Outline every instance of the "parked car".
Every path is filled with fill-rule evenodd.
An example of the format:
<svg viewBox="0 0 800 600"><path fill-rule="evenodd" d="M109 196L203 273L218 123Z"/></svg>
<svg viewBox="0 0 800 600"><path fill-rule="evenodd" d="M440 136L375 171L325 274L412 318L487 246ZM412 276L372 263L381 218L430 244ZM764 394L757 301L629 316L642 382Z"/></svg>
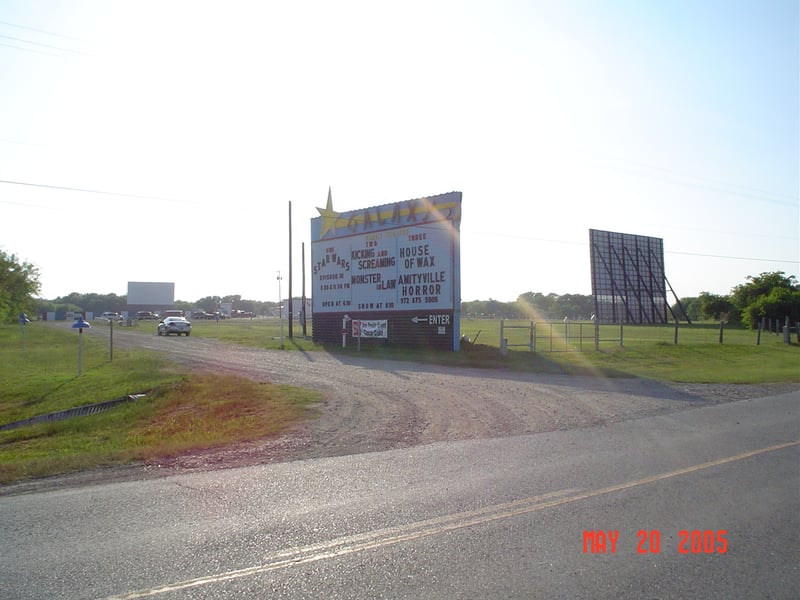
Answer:
<svg viewBox="0 0 800 600"><path fill-rule="evenodd" d="M173 317L177 316L181 317L185 317L185 313L183 310L177 309L170 309L164 311L162 316L165 318L168 317Z"/></svg>
<svg viewBox="0 0 800 600"><path fill-rule="evenodd" d="M106 311L101 314L102 315L95 316L95 320L114 321L120 322L123 321L123 317L119 313Z"/></svg>
<svg viewBox="0 0 800 600"><path fill-rule="evenodd" d="M186 336L190 335L192 325L191 322L184 317L167 317L158 323L157 328L157 333L159 336L174 333L178 335L184 334Z"/></svg>
<svg viewBox="0 0 800 600"><path fill-rule="evenodd" d="M216 318L213 314L203 311L193 311L191 314L190 319L194 320L203 319L210 320Z"/></svg>
<svg viewBox="0 0 800 600"><path fill-rule="evenodd" d="M150 311L137 311L135 318L138 320L158 320L158 315Z"/></svg>

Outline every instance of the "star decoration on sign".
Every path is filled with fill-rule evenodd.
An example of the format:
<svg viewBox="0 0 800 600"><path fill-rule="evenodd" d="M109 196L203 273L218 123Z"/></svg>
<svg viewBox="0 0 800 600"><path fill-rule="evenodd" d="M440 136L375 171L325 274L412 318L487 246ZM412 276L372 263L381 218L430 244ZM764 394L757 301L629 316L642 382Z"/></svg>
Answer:
<svg viewBox="0 0 800 600"><path fill-rule="evenodd" d="M329 188L326 209L317 208L318 211L323 220L320 237L324 238L327 232L331 230L335 232L337 220L338 220L340 214L334 211L332 205L332 198L330 186Z"/></svg>

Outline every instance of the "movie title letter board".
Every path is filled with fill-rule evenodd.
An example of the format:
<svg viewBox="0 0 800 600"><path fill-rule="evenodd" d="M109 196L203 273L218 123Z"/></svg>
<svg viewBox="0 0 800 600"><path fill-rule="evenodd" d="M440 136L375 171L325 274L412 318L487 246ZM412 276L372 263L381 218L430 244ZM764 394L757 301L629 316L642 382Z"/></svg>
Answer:
<svg viewBox="0 0 800 600"><path fill-rule="evenodd" d="M348 324L350 320L371 321L386 320L386 338L375 339L375 343L414 347L424 346L458 351L460 338L460 262L459 239L462 193L455 192L345 212L335 212L329 191L326 209L318 208L320 216L311 220L313 337L315 341L338 343L353 333Z"/></svg>

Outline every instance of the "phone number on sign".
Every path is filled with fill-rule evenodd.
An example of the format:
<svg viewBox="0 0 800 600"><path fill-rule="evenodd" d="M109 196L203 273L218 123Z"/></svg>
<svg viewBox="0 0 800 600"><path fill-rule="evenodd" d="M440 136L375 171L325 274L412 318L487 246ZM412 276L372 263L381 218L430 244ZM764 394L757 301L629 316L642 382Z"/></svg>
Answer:
<svg viewBox="0 0 800 600"><path fill-rule="evenodd" d="M725 554L728 550L728 530L680 530L678 534L678 542L677 551L681 554ZM583 554L615 554L618 548L619 530L584 530L583 535ZM638 530L637 535L637 553L642 554L659 554L662 548L660 530Z"/></svg>

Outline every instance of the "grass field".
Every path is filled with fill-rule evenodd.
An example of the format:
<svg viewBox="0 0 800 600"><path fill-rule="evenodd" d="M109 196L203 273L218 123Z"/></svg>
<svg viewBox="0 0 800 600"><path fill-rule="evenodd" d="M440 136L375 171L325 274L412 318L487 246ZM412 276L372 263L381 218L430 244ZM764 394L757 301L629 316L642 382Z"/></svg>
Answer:
<svg viewBox="0 0 800 600"><path fill-rule="evenodd" d="M78 373L79 334L69 325L31 323L26 328L24 340L19 326L0 326L0 425L40 415L144 392L147 396L135 402L126 402L102 413L0 431L0 483L40 476L158 459L196 450L277 434L309 414L319 397L316 391L259 383L238 377L185 372L153 352L115 350L112 361L108 337L83 334L81 357L81 377Z"/></svg>
<svg viewBox="0 0 800 600"><path fill-rule="evenodd" d="M147 460L276 434L309 415L319 394L307 390L257 383L236 377L185 372L154 352L115 350L111 361L110 338L100 333L97 324L91 335L83 335L80 378L77 374L79 334L70 328L71 323L32 323L26 326L24 337L18 325L0 325L0 425L39 415L143 392L147 397L94 415L0 431L0 483L44 475ZM678 333L679 343L675 345L673 327L624 328L621 346L618 327L602 328L600 350L594 351L593 327L587 326L581 337L572 323L568 338L564 324L536 325L537 353L524 346L511 346L506 356L500 354L500 323L488 321L463 321L461 333L476 341L457 353L382 347L362 350L362 355L463 366L611 377L630 376L668 381L737 383L800 382L800 344L786 344L775 334L763 334L758 346L755 331L726 329L719 344L719 324L683 326ZM195 322L192 335L266 349L278 349L281 345L279 321L268 319ZM301 337L301 328L295 323L293 340L288 337L288 326L284 324L284 350L357 353L353 345L344 350L337 346L325 348ZM530 329L507 329L504 333L510 344L528 344ZM130 329L140 335L155 335L155 323L144 323Z"/></svg>
<svg viewBox="0 0 800 600"><path fill-rule="evenodd" d="M676 346L674 326L623 326L621 343L619 326L601 326L599 351L595 351L594 328L592 323L563 323L536 323L536 353L529 351L530 321L508 321L504 332L509 344L508 356L500 356L500 320L462 320L460 333L476 343L459 353L443 353L419 349L383 348L362 349L362 354L402 360L419 360L457 366L508 368L538 372L637 377L686 382L754 383L800 381L800 345L794 335L792 344L786 346L779 335L762 333L759 346L756 331L726 326L723 330L723 344L719 343L720 323L680 324ZM280 323L274 319L233 319L219 322L201 321L194 322L192 335L219 339L226 342L268 349L280 349ZM338 344L325 348L302 336L302 330L295 321L292 340L288 336L288 324L284 322L284 349L291 350L343 352ZM142 334L155 335L155 323L148 323L132 329ZM352 342L345 352L357 352Z"/></svg>
<svg viewBox="0 0 800 600"><path fill-rule="evenodd" d="M281 327L278 319L256 318L258 319L228 319L217 322L212 320L200 320L192 321L192 336L218 339L223 342L267 349L279 349L281 345ZM284 348L310 351L323 349L309 339L304 339L302 335L302 328L295 320L293 328L293 338L289 338L288 322L284 320L283 333L283 340ZM157 323L153 322L141 322L128 329L142 334L155 335ZM310 338L312 330L308 327L308 337Z"/></svg>
<svg viewBox="0 0 800 600"><path fill-rule="evenodd" d="M506 321L503 334L508 341L508 361L516 365L531 362L549 366L553 370L577 371L612 376L633 376L669 381L707 383L755 383L800 381L800 346L794 333L790 344L784 344L782 336L762 332L760 339L755 331L727 326L723 327L721 344L719 323L680 324L675 344L675 327L671 325L658 326L602 325L599 331L599 349L595 350L594 325L590 323L535 323L535 330L531 333L530 321ZM493 348L500 346L500 321L462 321L462 335ZM530 350L531 339L534 343L535 353Z"/></svg>

